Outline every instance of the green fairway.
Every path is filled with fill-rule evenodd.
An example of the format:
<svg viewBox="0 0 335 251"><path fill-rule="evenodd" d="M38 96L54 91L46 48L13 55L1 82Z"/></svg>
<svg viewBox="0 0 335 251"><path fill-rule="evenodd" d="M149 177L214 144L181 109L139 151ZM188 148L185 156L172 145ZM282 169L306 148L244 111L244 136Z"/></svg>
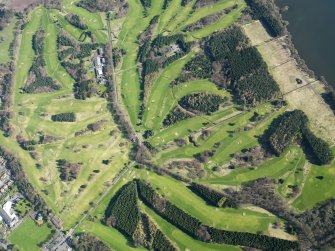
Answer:
<svg viewBox="0 0 335 251"><path fill-rule="evenodd" d="M16 88L22 88L26 79L29 70L32 64L34 56L34 52L32 46L32 38L33 34L37 31L40 25L41 18L44 12L42 8L37 8L31 12L30 16L30 20L23 30L22 35L22 39L18 57L18 62L16 74Z"/></svg>
<svg viewBox="0 0 335 251"><path fill-rule="evenodd" d="M295 168L301 167L301 164L305 164L303 162L299 162L299 159L302 157L303 153L301 149L297 147L292 147L280 156L281 157L271 159L271 160L264 162L261 166L257 167L253 167L255 170L250 170L247 168L242 168L232 171L227 175L223 177L218 178L214 178L206 180L205 183L219 184L232 185L238 185L242 183L260 178L267 177L271 177L276 179L282 177L285 173L290 172L294 172Z"/></svg>
<svg viewBox="0 0 335 251"><path fill-rule="evenodd" d="M318 203L325 201L334 197L335 195L335 163L332 164L320 167L321 166L311 165L311 169L303 186L301 195L295 200L293 204L297 209L301 210L305 210L309 209L313 207Z"/></svg>
<svg viewBox="0 0 335 251"><path fill-rule="evenodd" d="M10 61L10 53L9 48L10 50L10 45L12 42L14 38L14 35L15 25L17 21L16 17L15 19L14 17L11 22L1 31L0 32L0 36L1 40L0 45L0 53L1 57L0 60L0 64L4 64Z"/></svg>
<svg viewBox="0 0 335 251"><path fill-rule="evenodd" d="M253 13L244 0L199 1L195 0L155 0L147 1L133 0L121 1L127 6L109 6L112 15L99 6L90 6L107 12L91 12L78 6L79 0L62 0L61 8L49 9L43 5L36 7L23 19L26 23L18 36L20 40L14 73L13 104L8 110L13 113L10 123L13 133L7 137L0 133L0 143L20 161L26 177L54 215L63 222L62 228L67 234L71 228L74 233L90 233L105 243L113 250L148 250L142 247L153 245L147 230L156 232L144 217L139 221L140 211L148 215L166 237L181 251L237 251L245 248L217 243L239 243L257 247L268 238L245 234L246 232L296 240L299 234L289 234L285 226L292 224L271 213L254 201L230 198L243 189L245 184L263 178L273 178L273 188L291 211L303 211L335 196L335 164L314 166L301 145L303 129L293 135L281 154L275 155L271 140L266 140L266 131L276 118L292 109L271 79L272 68L267 72L265 63L252 54L257 50L243 36L243 25ZM123 203L116 209L125 213L109 217L107 208L121 203L110 204L122 186L138 178L148 182L156 192L177 207L169 206L160 196L154 197L154 207L144 200L145 190L138 181L131 183L131 198L138 198L138 218L130 219ZM41 245L54 232L45 224L39 228L29 217L9 235L9 240L23 251L39 250ZM11 57L8 51L15 27L16 18L0 34L5 39L0 45L1 63L7 63ZM247 236L245 241L228 242L211 228L242 233L231 233L232 238ZM189 188L193 181L204 186L200 190L207 195L198 195ZM255 58L255 64L248 64L249 69L244 69L244 53ZM178 225L171 216L174 212L183 221L191 226ZM194 222L178 211L178 208L201 222ZM32 94L28 88L31 83L41 88ZM78 15L77 21L67 21L68 14ZM165 242L158 233L155 246ZM17 205L23 211L27 211L29 206ZM115 67L115 82L111 71L113 63ZM53 80L59 88L49 88ZM275 86L269 92L267 85ZM115 228L106 226L109 221ZM254 80L256 74L263 78ZM1 127L8 126L1 120ZM209 188L225 193L219 194ZM224 201L224 205L214 206Z"/></svg>
<svg viewBox="0 0 335 251"><path fill-rule="evenodd" d="M137 173L139 173L139 177L148 181L152 186L157 188L159 192L176 205L193 216L197 218L205 224L213 226L217 228L233 231L242 231L251 232L264 231L266 232L270 223L276 221L275 217L270 216L260 213L248 210L242 209L216 208L208 205L202 199L196 195L183 184L168 176L160 176L151 172L142 171Z"/></svg>
<svg viewBox="0 0 335 251"><path fill-rule="evenodd" d="M143 208L148 215L157 223L164 234L171 240L182 250L192 250L215 251L236 251L241 250L239 247L227 245L222 245L202 242L197 240L192 239L192 238L168 222L158 216L154 211L147 207L143 205Z"/></svg>
<svg viewBox="0 0 335 251"><path fill-rule="evenodd" d="M163 105L165 95L169 92L169 84L181 73L182 69L187 62L195 55L192 52L187 55L181 59L176 61L170 65L166 68L164 70L153 84L148 99L147 103L147 107L144 113L143 123L145 127L152 129L159 129L162 125L161 123L164 118L161 113L161 109Z"/></svg>
<svg viewBox="0 0 335 251"><path fill-rule="evenodd" d="M52 232L50 228L45 224L41 226L36 225L34 221L30 218L27 218L23 223L10 234L9 239L10 242L16 245L17 248L22 251L36 251L40 250L42 244L49 239Z"/></svg>
<svg viewBox="0 0 335 251"><path fill-rule="evenodd" d="M82 18L85 24L89 27L88 30L92 32L95 36L98 42L102 43L106 43L107 41L107 36L106 27L104 22L105 16L103 13L92 13L87 10L77 6L76 3L80 0L64 0L63 3L63 8L65 13L69 13L76 14Z"/></svg>
<svg viewBox="0 0 335 251"><path fill-rule="evenodd" d="M158 162L162 164L169 159L178 158L188 158L193 156L197 153L212 149L213 145L219 142L223 145L217 149L212 159L216 164L222 165L225 160L229 159L231 154L246 147L257 145L257 140L256 136L262 134L271 120L268 120L262 123L256 125L253 129L246 131L241 131L240 128L243 128L249 124L249 120L252 116L254 111L249 111L251 112L241 114L236 116L224 123L211 127L212 134L204 141L198 141L198 147L191 144L175 149L163 151L157 157ZM272 106L264 105L257 108L257 111L270 111ZM185 128L185 132L191 133L186 129L192 128L195 132L201 128L197 128L195 123L192 123L192 127ZM279 115L283 110L272 114L271 119ZM203 127L202 123L198 126ZM180 123L186 123L185 121ZM190 121L194 119L189 119Z"/></svg>
<svg viewBox="0 0 335 251"><path fill-rule="evenodd" d="M54 10L47 10L43 8L38 8L32 12L30 21L23 31L21 47L19 51L19 64L16 76L15 104L14 109L19 115L13 119L13 125L25 138L37 140L41 132L49 136L58 137L56 141L36 146L37 159L33 159L28 152L22 150L15 141L15 138L7 138L2 142L7 142L6 147L20 157L27 175L36 188L56 214L64 221L64 228L70 228L85 210L89 207L89 203L95 200L105 189L108 183L123 167L127 160L128 147L124 144L124 139L117 133L112 137L109 132L117 129L109 113L106 100L101 98L92 98L88 100L79 100L74 98L72 94L74 81L60 64L57 53L57 34L59 30L53 19ZM34 55L32 47L32 36L38 29L43 29L45 33L44 50L45 68L48 75L61 85L61 90L49 93L33 94L20 93L20 88L24 86ZM73 162L83 162L79 177L73 182L61 182L59 171L56 164L57 159L66 159ZM52 122L50 118L52 114L66 112L75 112L77 116L77 123L62 123ZM100 131L75 137L75 133L86 128L88 124L95 123L101 120L105 120L106 124ZM103 159L110 159L110 165L101 164ZM93 173L96 169L100 173ZM37 164L42 167L38 169Z"/></svg>
<svg viewBox="0 0 335 251"><path fill-rule="evenodd" d="M156 14L156 11L159 11L159 1L153 6L152 11L148 17L143 18L143 8L139 1L131 0L129 3L129 12L119 34L119 40L116 46L125 50L127 54L123 58L121 71L119 76L117 76L121 81L121 93L125 106L127 109L132 123L135 124L137 123L137 117L139 112L140 106L140 89L139 76L138 71L136 65L137 54L139 47L137 43L136 44L137 37L146 27L149 23L150 19Z"/></svg>

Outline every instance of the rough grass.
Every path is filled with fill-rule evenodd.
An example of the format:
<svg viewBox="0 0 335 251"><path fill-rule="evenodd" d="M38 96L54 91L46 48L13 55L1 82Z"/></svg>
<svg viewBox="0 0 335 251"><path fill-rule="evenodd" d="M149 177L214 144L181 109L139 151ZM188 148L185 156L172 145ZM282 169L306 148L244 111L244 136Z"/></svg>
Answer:
<svg viewBox="0 0 335 251"><path fill-rule="evenodd" d="M271 73L276 81L289 104L292 109L299 109L305 112L311 122L312 129L320 136L326 139L333 144L335 143L335 118L333 113L315 89L322 89L321 83L312 78L311 78L299 69L295 61L284 48L283 41L279 40L267 42L272 39L260 22L254 22L243 27L252 44L256 45L259 44L258 49L271 69ZM303 83L299 85L297 83L296 78L302 79Z"/></svg>

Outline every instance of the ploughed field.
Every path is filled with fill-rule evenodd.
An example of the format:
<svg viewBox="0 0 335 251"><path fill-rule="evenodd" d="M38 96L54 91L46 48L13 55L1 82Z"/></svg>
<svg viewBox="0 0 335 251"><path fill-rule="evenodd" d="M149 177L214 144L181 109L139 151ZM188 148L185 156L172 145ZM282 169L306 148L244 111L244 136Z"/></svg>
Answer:
<svg viewBox="0 0 335 251"><path fill-rule="evenodd" d="M308 108L305 102L297 102L303 92L291 78L289 83L282 78L282 70L303 79L295 65L273 68L289 57L278 39L274 40L258 22L242 26L240 19L248 4L243 0L200 1L194 0L127 0L128 4L111 13L102 8L92 9L87 0L77 1L63 0L61 10L38 7L30 12L27 23L19 36L21 40L16 68L13 107L16 116L11 119L13 133L9 136L0 135L1 144L20 159L29 180L53 212L63 223L63 229L67 230L75 226L76 233L87 232L97 237L113 250L241 250L241 246L270 250L286 250L297 248L297 232L287 230L288 220L251 200L245 202L234 198L248 189L246 185L259 180L273 183L264 186L289 208L301 213L335 196L335 167L328 151L335 153L331 111L314 91L311 98L323 110L323 119L316 119L316 109ZM134 158L133 144L121 133L122 125L117 126L111 108L109 87L96 79L93 64L98 52L108 41L110 34L113 44L113 56L118 102L146 149ZM287 126L289 140L278 146L272 137L286 138L274 129L278 124ZM298 128L290 128L288 120L297 116L307 123ZM320 156L309 139L315 140L325 148L325 154ZM293 112L294 108L301 110L308 116ZM147 168L143 162L150 163L151 168ZM277 53L272 57L273 47ZM106 75L110 80L110 71Z"/></svg>

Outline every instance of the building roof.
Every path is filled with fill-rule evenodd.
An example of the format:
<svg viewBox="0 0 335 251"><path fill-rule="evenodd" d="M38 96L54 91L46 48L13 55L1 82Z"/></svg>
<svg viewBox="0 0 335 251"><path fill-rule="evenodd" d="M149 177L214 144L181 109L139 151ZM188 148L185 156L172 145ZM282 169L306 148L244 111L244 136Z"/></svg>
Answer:
<svg viewBox="0 0 335 251"><path fill-rule="evenodd" d="M12 219L3 208L0 207L0 215L3 220L7 225L11 225Z"/></svg>

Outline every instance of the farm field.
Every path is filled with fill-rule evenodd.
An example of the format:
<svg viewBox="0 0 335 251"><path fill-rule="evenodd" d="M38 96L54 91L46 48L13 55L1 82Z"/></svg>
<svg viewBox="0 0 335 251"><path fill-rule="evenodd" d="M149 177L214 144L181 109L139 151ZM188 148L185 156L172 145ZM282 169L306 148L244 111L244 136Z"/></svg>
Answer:
<svg viewBox="0 0 335 251"><path fill-rule="evenodd" d="M13 77L12 103L9 110L14 115L8 119L11 132L7 134L7 117L1 124L0 144L19 159L26 177L60 223L59 231L64 231L67 238L84 232L94 236L113 250L161 250L161 245L172 250L241 250L245 247L263 250L296 250L305 232L291 231L302 224L291 220L335 197L335 162L318 155L317 148L327 157L335 152L335 117L329 106L320 98L325 89L320 82L301 71L286 46L284 37L273 38L259 21L250 21L248 1L240 0L201 1L195 0L127 0L126 4L100 5L106 0L96 1L92 6L85 0L61 0L61 8L50 9L42 5L31 10L19 36L20 44L16 68ZM10 235L9 240L23 250L39 250L42 242L52 233L46 224L38 228L30 217ZM27 228L35 229L37 234L25 242ZM0 46L0 50L6 51L7 39Z"/></svg>

